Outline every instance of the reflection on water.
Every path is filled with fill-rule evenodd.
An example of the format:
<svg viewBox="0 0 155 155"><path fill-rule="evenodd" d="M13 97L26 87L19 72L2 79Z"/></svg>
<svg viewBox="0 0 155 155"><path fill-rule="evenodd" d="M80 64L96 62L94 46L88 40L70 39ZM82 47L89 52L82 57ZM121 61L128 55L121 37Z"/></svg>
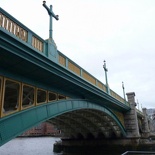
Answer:
<svg viewBox="0 0 155 155"><path fill-rule="evenodd" d="M59 155L55 153L53 153L53 145L57 140L58 142L59 138L45 137L38 137L36 138L17 138L10 141L4 145L0 147L0 155Z"/></svg>
<svg viewBox="0 0 155 155"><path fill-rule="evenodd" d="M55 153L53 151L53 144L61 139L57 138L49 137L35 137L33 138L16 138L10 141L4 145L0 147L0 155L117 155L121 153L117 153L117 150L114 150L117 148L111 148L111 154L109 151L105 153L104 151L104 154L102 150L100 153L99 149L102 149L94 146L95 147L82 147L78 148L72 147L70 148L70 152L69 154ZM66 147L65 149L67 149Z"/></svg>
<svg viewBox="0 0 155 155"><path fill-rule="evenodd" d="M4 145L0 147L0 155L63 155L65 154L58 153L54 153L53 150L53 145L55 142L60 140L59 138L47 137L38 137L34 138L17 138L12 140ZM122 151L121 149L125 147L122 146L118 147L113 146L107 147L99 146L101 147L90 146L84 147L86 146L81 145L81 147L75 147L71 146L70 151L72 153L64 155L118 155L122 154L125 150L122 153ZM153 144L151 147L151 151L154 146ZM142 150L147 150L143 148L142 148ZM126 149L126 151L129 150L130 149ZM65 151L67 148L66 146ZM154 154L155 155L154 152L152 155ZM147 146L146 148L148 149Z"/></svg>

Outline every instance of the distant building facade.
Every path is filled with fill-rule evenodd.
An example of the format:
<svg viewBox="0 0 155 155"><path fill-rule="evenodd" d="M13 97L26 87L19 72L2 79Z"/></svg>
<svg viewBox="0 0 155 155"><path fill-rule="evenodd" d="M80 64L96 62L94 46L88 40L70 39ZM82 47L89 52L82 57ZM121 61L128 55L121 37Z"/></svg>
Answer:
<svg viewBox="0 0 155 155"><path fill-rule="evenodd" d="M44 122L38 125L23 133L21 136L59 136L61 133L61 131L54 127L55 126L51 124L46 122Z"/></svg>

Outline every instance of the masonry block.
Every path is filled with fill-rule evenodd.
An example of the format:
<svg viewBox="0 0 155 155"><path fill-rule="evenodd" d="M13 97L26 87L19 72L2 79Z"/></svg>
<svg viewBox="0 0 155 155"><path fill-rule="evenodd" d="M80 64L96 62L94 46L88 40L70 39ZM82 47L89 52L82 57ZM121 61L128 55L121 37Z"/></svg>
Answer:
<svg viewBox="0 0 155 155"><path fill-rule="evenodd" d="M129 111L125 114L124 115L125 126L127 133L127 137L128 137L132 138L131 137L135 138L140 137L138 123L137 114L135 106L136 106L135 99L135 93L133 92L129 93L127 93L128 102L130 103L131 110Z"/></svg>

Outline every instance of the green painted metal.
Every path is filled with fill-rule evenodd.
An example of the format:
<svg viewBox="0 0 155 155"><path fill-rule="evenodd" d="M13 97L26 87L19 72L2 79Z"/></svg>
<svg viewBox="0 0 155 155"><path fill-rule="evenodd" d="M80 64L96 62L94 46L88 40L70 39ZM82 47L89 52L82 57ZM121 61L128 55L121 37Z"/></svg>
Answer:
<svg viewBox="0 0 155 155"><path fill-rule="evenodd" d="M43 53L34 51L34 48L30 47L25 43L24 43L11 34L0 27L0 50L1 50L0 54L1 58L0 65L1 75L8 76L8 77L16 79L20 81L24 79L26 83L32 82L35 85L42 85L42 87L53 87L49 89L56 90L59 94L63 94L72 98L84 98L92 101L96 103L102 105L104 102L104 106L115 109L121 111L126 111L130 110L130 107L121 102L109 95L105 92L93 85L88 82L75 74L74 74L65 68L47 58Z"/></svg>
<svg viewBox="0 0 155 155"><path fill-rule="evenodd" d="M59 19L58 15L55 15L52 10L52 6L51 4L49 9L47 5L46 6L46 1L43 1L43 5L45 9L46 9L48 13L50 18L49 29L49 39L47 40L48 48L46 53L47 53L48 58L49 58L53 61L57 63L58 63L58 56L57 47L53 39L53 35L52 22L52 18L55 18L56 20L60 20Z"/></svg>
<svg viewBox="0 0 155 155"><path fill-rule="evenodd" d="M26 27L13 17L6 12L0 7L0 12L23 28L24 30L28 31L28 40L26 43L11 33L4 29L5 28L0 27L0 58L1 56L0 63L0 70L2 71L0 74L3 76L7 76L10 78L21 81L21 80L31 84L32 83L35 85L43 87L50 87L49 89L56 91L61 94L61 93L72 98L83 98L91 100L101 105L103 104L109 108L112 108L121 111L121 112L130 110L129 105L125 105L120 101L107 94L107 93L93 85L81 77L73 73L68 69L61 66L58 62L58 53L61 53L55 49L55 53L51 52L50 40L45 41L38 36L33 32ZM32 40L32 36L40 39L43 43L44 49L43 47L43 52L39 52L31 46ZM52 82L52 87L51 85Z"/></svg>
<svg viewBox="0 0 155 155"><path fill-rule="evenodd" d="M53 32L52 27L52 20L53 16L56 20L59 20L58 15L55 15L52 10L52 6L51 4L49 9L48 6L47 8L46 1L43 1L43 5L47 11L50 17L50 22L49 27L50 25L49 32L49 38L53 38L52 35L52 30Z"/></svg>
<svg viewBox="0 0 155 155"><path fill-rule="evenodd" d="M45 121L65 113L76 110L85 109L92 109L101 111L109 116L114 119L116 123L117 123L121 130L123 135L126 136L126 133L124 128L116 116L110 111L103 106L100 106L94 103L90 102L86 100L63 100L55 102L54 102L31 108L11 115L0 119L0 146L12 139L21 134L25 131L38 124Z"/></svg>
<svg viewBox="0 0 155 155"><path fill-rule="evenodd" d="M122 113L130 110L130 107L119 101L82 78L81 76L78 76L70 71L66 68L61 66L58 62L58 55L60 52L55 49L55 52L50 58L49 53L51 53L52 48L50 48L50 40L46 41L41 38L22 24L17 20L6 12L0 7L0 11L2 13L21 27L28 32L28 37L26 42L17 37L13 34L1 27L0 28L0 75L3 76L38 87L48 90L54 91L60 94L63 94L72 98L86 99L92 102L91 103L87 101L83 100L79 100L61 101L53 103L44 104L44 105L25 110L20 112L0 119L0 145L1 145L25 131L35 125L39 123L62 114L63 113L79 109L88 108L96 109L104 112L111 116L119 125L122 130L122 132L125 136L125 131L119 120L117 118L109 109L114 109ZM43 44L43 50L44 51L40 52L32 46L32 36L40 39ZM66 66L68 66L68 62L66 62ZM55 59L52 58L55 57Z"/></svg>
<svg viewBox="0 0 155 155"><path fill-rule="evenodd" d="M125 105L126 104L126 100L125 93L124 82L122 82L122 86L124 98Z"/></svg>
<svg viewBox="0 0 155 155"><path fill-rule="evenodd" d="M106 61L104 59L104 63L103 67L105 71L105 74L106 86L107 93L110 95L110 91L109 87L107 74L108 70L106 67Z"/></svg>

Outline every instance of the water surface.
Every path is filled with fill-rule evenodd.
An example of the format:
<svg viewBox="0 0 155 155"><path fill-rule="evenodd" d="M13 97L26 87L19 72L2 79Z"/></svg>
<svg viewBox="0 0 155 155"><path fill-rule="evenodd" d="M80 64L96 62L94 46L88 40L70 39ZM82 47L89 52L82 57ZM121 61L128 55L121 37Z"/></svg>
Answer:
<svg viewBox="0 0 155 155"><path fill-rule="evenodd" d="M0 155L58 155L58 154L53 152L53 145L57 140L58 142L59 138L47 137L38 137L36 138L16 138L12 140L0 147Z"/></svg>

